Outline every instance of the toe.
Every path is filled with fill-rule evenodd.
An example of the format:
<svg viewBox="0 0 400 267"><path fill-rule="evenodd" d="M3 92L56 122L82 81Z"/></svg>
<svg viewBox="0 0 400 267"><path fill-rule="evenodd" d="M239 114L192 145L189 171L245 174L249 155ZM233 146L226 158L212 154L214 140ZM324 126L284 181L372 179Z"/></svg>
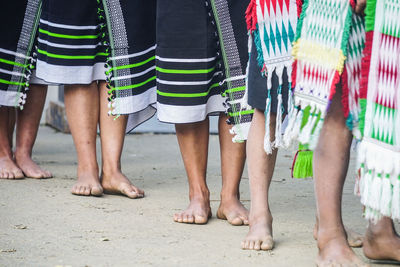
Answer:
<svg viewBox="0 0 400 267"><path fill-rule="evenodd" d="M88 196L89 194L90 196L91 191L90 187L85 187L84 195Z"/></svg>
<svg viewBox="0 0 400 267"><path fill-rule="evenodd" d="M102 187L98 186L93 186L90 192L90 194L93 196L101 196L103 193L103 191Z"/></svg>
<svg viewBox="0 0 400 267"><path fill-rule="evenodd" d="M230 224L235 226L239 226L243 225L243 221L240 217L236 217L230 220L229 221Z"/></svg>
<svg viewBox="0 0 400 267"><path fill-rule="evenodd" d="M138 198L138 193L137 195L136 191L133 190L133 188L126 187L122 189L121 192L123 194L132 199Z"/></svg>
<svg viewBox="0 0 400 267"><path fill-rule="evenodd" d="M268 238L264 240L263 241L260 248L263 250L269 250L273 249L274 245L274 242L272 238Z"/></svg>
<svg viewBox="0 0 400 267"><path fill-rule="evenodd" d="M208 218L204 216L199 215L195 215L194 218L194 223L199 224L204 224L208 222Z"/></svg>
<svg viewBox="0 0 400 267"><path fill-rule="evenodd" d="M261 241L258 240L254 242L254 250L260 250L261 248Z"/></svg>
<svg viewBox="0 0 400 267"><path fill-rule="evenodd" d="M13 172L9 172L8 175L8 179L14 179L15 177L14 178L14 173Z"/></svg>
<svg viewBox="0 0 400 267"><path fill-rule="evenodd" d="M250 250L254 250L255 241L254 243L254 241L250 241L249 244L249 248Z"/></svg>
<svg viewBox="0 0 400 267"><path fill-rule="evenodd" d="M244 226L245 225L249 225L249 222L247 217L245 216L241 216L240 218L242 221Z"/></svg>
<svg viewBox="0 0 400 267"><path fill-rule="evenodd" d="M184 216L183 214L183 218L182 222L184 223L188 223L188 216L186 213Z"/></svg>
<svg viewBox="0 0 400 267"><path fill-rule="evenodd" d="M86 187L85 186L81 186L79 189L79 193L80 195L84 195L85 193Z"/></svg>
<svg viewBox="0 0 400 267"><path fill-rule="evenodd" d="M14 174L14 178L16 179L20 179L24 178L24 174L23 174L22 170L19 170L19 169L15 171Z"/></svg>
<svg viewBox="0 0 400 267"><path fill-rule="evenodd" d="M193 224L195 221L195 219L193 215L189 215L187 219L187 223Z"/></svg>
<svg viewBox="0 0 400 267"><path fill-rule="evenodd" d="M47 171L45 171L45 177L43 178L52 178L53 176L51 172Z"/></svg>
<svg viewBox="0 0 400 267"><path fill-rule="evenodd" d="M176 222L181 223L183 222L182 214L176 214Z"/></svg>
<svg viewBox="0 0 400 267"><path fill-rule="evenodd" d="M246 249L246 251L249 247L249 241L248 240L244 240L243 243L243 249Z"/></svg>

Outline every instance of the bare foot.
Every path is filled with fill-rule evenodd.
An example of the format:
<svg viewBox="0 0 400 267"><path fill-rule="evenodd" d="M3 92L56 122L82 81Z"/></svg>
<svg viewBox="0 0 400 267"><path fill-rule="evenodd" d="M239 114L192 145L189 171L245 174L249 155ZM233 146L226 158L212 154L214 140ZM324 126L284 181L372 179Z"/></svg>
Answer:
<svg viewBox="0 0 400 267"><path fill-rule="evenodd" d="M17 150L15 153L15 157L16 163L26 177L31 178L41 179L50 178L52 177L52 174L48 171L42 169L34 162L29 154L19 154Z"/></svg>
<svg viewBox="0 0 400 267"><path fill-rule="evenodd" d="M249 231L244 241L241 242L242 249L255 250L273 250L274 244L272 233L272 222L273 220L270 211L268 214L264 214L260 216L253 218L251 216Z"/></svg>
<svg viewBox="0 0 400 267"><path fill-rule="evenodd" d="M381 220L390 220L390 224L388 223L387 227L379 226L380 222L376 225L370 225L367 230L363 249L365 256L370 259L377 260L387 260L396 261L400 262L400 238L394 230L393 225L390 219L385 217Z"/></svg>
<svg viewBox="0 0 400 267"><path fill-rule="evenodd" d="M198 224L205 224L207 223L209 218L211 218L212 214L210 205L209 198L207 195L206 197L200 196L196 196L191 198L190 203L186 210L183 211L179 213L174 214L174 221L179 223Z"/></svg>
<svg viewBox="0 0 400 267"><path fill-rule="evenodd" d="M348 244L344 233L339 231L335 231L330 234L321 234L321 231L319 231L318 236L318 243L319 253L316 261L316 265L322 267L328 266L333 267L342 267L346 266L351 267L361 267L370 266L360 260L353 251Z"/></svg>
<svg viewBox="0 0 400 267"><path fill-rule="evenodd" d="M134 186L130 181L124 174L119 171L115 171L114 173L107 173L103 172L101 176L101 184L103 188L105 193L110 194L115 194L124 195L131 199L142 198L144 197L144 191Z"/></svg>
<svg viewBox="0 0 400 267"><path fill-rule="evenodd" d="M249 212L237 198L233 198L229 200L225 198L221 197L221 202L217 212L217 218L224 220L226 220L231 224L235 226L245 225L249 224L248 220Z"/></svg>
<svg viewBox="0 0 400 267"><path fill-rule="evenodd" d="M0 179L20 179L24 178L24 175L22 171L18 167L15 163L10 157L7 156L5 157L0 158Z"/></svg>
<svg viewBox="0 0 400 267"><path fill-rule="evenodd" d="M349 228L345 227L345 230L347 235L347 239L349 246L355 248L362 247L363 245L363 236L360 234ZM314 239L317 240L318 226L318 221L317 219L313 232Z"/></svg>
<svg viewBox="0 0 400 267"><path fill-rule="evenodd" d="M72 188L71 193L77 195L88 196L92 195L93 196L101 196L103 193L103 189L99 181L99 178L97 170L89 171L79 171L78 169L78 177L77 181Z"/></svg>

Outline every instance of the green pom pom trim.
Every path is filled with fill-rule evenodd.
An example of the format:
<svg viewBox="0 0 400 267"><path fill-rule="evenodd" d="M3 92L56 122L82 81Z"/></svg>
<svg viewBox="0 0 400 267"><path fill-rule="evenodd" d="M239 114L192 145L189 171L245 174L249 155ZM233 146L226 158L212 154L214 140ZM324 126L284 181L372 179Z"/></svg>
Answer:
<svg viewBox="0 0 400 267"><path fill-rule="evenodd" d="M293 164L292 171L292 177L295 178L299 179L308 178L312 178L313 176L313 151L311 150L299 150L296 154Z"/></svg>

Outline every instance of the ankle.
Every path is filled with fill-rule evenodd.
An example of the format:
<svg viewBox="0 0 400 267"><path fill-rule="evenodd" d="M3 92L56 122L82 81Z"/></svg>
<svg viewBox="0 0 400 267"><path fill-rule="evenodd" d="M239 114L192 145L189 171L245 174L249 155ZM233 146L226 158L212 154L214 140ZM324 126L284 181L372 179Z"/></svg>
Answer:
<svg viewBox="0 0 400 267"><path fill-rule="evenodd" d="M191 201L194 200L202 200L209 201L209 197L210 195L209 191L207 187L202 187L200 188L190 188L189 197Z"/></svg>
<svg viewBox="0 0 400 267"><path fill-rule="evenodd" d="M97 163L78 163L78 169L77 167L78 173L89 173L98 175L99 171Z"/></svg>
<svg viewBox="0 0 400 267"><path fill-rule="evenodd" d="M329 242L333 240L341 240L347 243L347 238L346 233L343 227L338 226L327 228L321 227L321 224L318 229L317 237L317 241L318 245L320 248Z"/></svg>
<svg viewBox="0 0 400 267"><path fill-rule="evenodd" d="M236 202L240 200L239 194L237 190L231 191L233 190L229 191L223 189L220 194L221 203L227 203Z"/></svg>
<svg viewBox="0 0 400 267"><path fill-rule="evenodd" d="M110 175L116 173L120 173L121 171L121 167L120 163L116 163L112 164L104 163L103 161L102 168L102 173L106 175Z"/></svg>
<svg viewBox="0 0 400 267"><path fill-rule="evenodd" d="M17 160L23 158L31 158L32 154L32 150L28 150L23 148L17 147L14 153L14 155L16 159Z"/></svg>

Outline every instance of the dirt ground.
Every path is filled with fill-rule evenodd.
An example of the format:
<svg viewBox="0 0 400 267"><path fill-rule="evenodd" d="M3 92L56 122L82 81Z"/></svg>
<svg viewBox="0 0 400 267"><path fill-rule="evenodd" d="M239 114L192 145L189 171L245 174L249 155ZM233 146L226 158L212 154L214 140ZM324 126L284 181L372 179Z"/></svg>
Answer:
<svg viewBox="0 0 400 267"><path fill-rule="evenodd" d="M55 178L47 180L26 179L19 181L0 180L0 266L266 266L313 266L317 251L312 235L314 223L315 207L312 180L295 180L290 178L292 152L284 151L279 152L277 167L271 188L271 207L274 218L274 233L276 248L270 252L242 251L239 245L247 233L248 227L234 227L213 217L206 226L175 224L172 219L172 214L186 207L188 202L186 178L175 135L156 135L148 134L127 136L123 158L123 170L134 183L145 190L146 197L137 201L119 196L106 195L102 197L78 197L70 194L70 189L74 182L77 163L71 136L57 132L47 127L41 127L35 149L35 160L54 174ZM344 218L346 225L361 233L367 224L361 216L361 206L357 197L353 195L354 159L344 191ZM210 149L208 173L208 182L211 192L213 214L218 208L221 177L219 162L218 136L212 135L210 141ZM241 193L245 205L249 208L249 187L246 169L242 180ZM362 255L361 249L355 249L358 255Z"/></svg>

